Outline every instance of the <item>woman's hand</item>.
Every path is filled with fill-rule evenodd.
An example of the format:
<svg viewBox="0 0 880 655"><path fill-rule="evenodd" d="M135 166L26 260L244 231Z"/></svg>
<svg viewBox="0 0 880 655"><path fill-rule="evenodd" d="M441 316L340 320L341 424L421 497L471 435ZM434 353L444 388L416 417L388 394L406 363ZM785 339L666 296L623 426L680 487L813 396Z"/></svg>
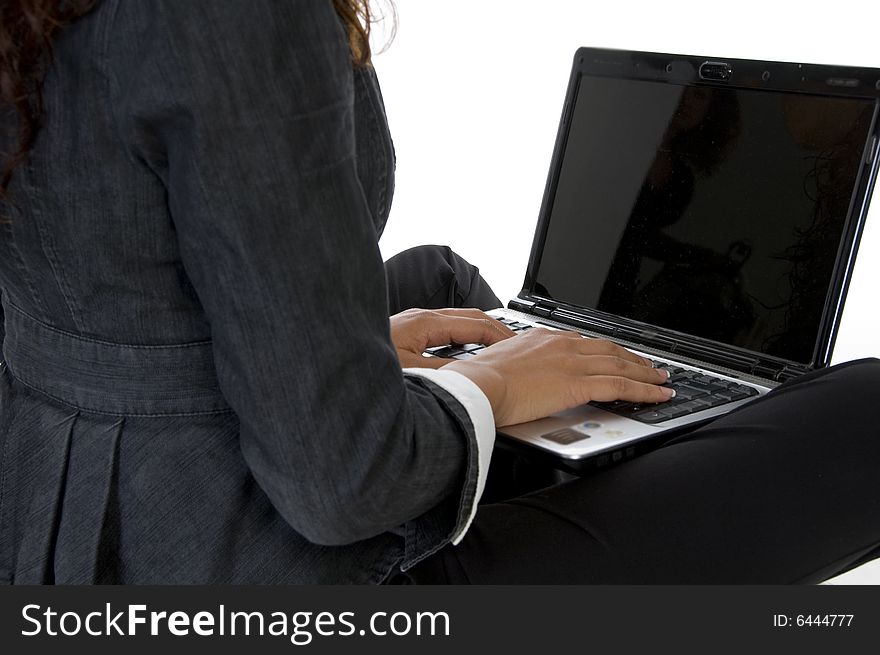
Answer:
<svg viewBox="0 0 880 655"><path fill-rule="evenodd" d="M533 329L512 339L491 346L468 360L452 362L445 367L468 377L482 389L491 404L497 426L511 425L544 417L556 412L595 401L627 400L635 402L656 403L668 400L674 395L671 389L659 386L669 379L665 370L653 368L650 362L609 341L583 337L573 332Z"/></svg>
<svg viewBox="0 0 880 655"><path fill-rule="evenodd" d="M455 360L432 357L425 357L421 354L428 348L445 345L474 343L490 345L512 337L515 333L506 326L478 309L462 309L433 310L411 309L390 317L391 327L391 339L395 346L402 367L439 368Z"/></svg>

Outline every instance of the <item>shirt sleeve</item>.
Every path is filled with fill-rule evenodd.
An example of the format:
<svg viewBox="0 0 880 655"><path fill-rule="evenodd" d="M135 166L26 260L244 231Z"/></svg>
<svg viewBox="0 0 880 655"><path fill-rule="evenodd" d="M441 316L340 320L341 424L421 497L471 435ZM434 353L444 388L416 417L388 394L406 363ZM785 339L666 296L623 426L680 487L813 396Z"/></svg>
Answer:
<svg viewBox="0 0 880 655"><path fill-rule="evenodd" d="M411 564L462 534L474 513L485 453L477 443L489 425L477 395L455 374L402 373L390 336L385 275L372 221L357 174L353 112L353 71L344 30L330 3L311 0L224 0L220 2L157 1L148 3L119 2L108 58L111 109L135 171L164 185L185 273L209 319L220 388L239 418L241 451L256 481L288 523L311 542L339 546L389 531L406 534L406 562Z"/></svg>
<svg viewBox="0 0 880 655"><path fill-rule="evenodd" d="M476 515L478 504L484 490L487 478L496 435L494 417L489 401L481 389L467 377L454 371L441 369L420 369L410 368L403 371L410 375L415 375L431 381L440 386L453 396L464 409L474 430L475 441L474 446L476 453L473 459L477 467L471 502L464 509L464 520L460 521L451 538L453 545L460 543Z"/></svg>

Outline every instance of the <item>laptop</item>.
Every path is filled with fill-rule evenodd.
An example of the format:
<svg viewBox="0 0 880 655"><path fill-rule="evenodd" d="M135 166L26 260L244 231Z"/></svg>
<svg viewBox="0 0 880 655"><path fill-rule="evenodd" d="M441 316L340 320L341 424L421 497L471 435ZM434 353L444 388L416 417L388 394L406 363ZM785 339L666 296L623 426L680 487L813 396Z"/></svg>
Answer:
<svg viewBox="0 0 880 655"><path fill-rule="evenodd" d="M549 457L557 466L579 472L632 458L673 436L751 402L788 380L829 365L843 305L878 168L880 70L874 69L581 48L576 54L522 292L504 308L489 313L519 332L545 326L612 340L668 369L677 396L665 404L591 403L543 419L499 429L507 444ZM465 343L432 350L434 355L459 359L479 357L482 345Z"/></svg>

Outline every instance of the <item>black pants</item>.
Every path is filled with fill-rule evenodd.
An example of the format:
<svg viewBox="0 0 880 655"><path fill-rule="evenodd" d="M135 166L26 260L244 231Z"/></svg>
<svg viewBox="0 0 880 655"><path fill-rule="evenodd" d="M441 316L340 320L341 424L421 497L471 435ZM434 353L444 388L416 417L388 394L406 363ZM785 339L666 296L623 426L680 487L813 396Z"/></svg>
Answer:
<svg viewBox="0 0 880 655"><path fill-rule="evenodd" d="M798 378L700 428L672 440L653 452L610 468L554 484L553 474L515 461L496 448L488 482L501 479L503 489L483 504L460 546L448 546L393 581L407 583L816 583L880 556L880 361L868 359L842 364ZM447 249L430 247L405 252L388 262L389 284L396 285L391 313L428 301L489 308L501 305L475 268ZM437 288L438 275L445 280L445 287Z"/></svg>

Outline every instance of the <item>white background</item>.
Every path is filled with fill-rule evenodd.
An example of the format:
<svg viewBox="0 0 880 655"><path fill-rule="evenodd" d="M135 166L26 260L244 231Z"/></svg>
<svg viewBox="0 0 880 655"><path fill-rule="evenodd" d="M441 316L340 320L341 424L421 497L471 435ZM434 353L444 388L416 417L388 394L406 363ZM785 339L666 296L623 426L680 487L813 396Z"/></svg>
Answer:
<svg viewBox="0 0 880 655"><path fill-rule="evenodd" d="M448 244L479 268L505 304L521 289L574 52L581 45L724 57L860 65L880 68L880 48L876 31L880 13L879 2L793 2L740 0L736 2L574 0L443 0L397 0L398 34L388 49L374 58L398 155L397 189L389 223L380 245L385 259L408 247L425 243ZM880 198L867 222L834 356L835 362L880 354L880 315L875 287L880 281ZM380 47L383 41L380 25L374 39Z"/></svg>
<svg viewBox="0 0 880 655"><path fill-rule="evenodd" d="M399 23L397 37L386 52L374 58L398 155L397 190L389 224L380 245L385 259L410 246L426 243L447 244L478 266L504 303L521 289L574 52L580 45L712 56L880 67L877 31L880 3L870 1L794 2L739 0L735 2L672 0L665 2L623 1L521 0L397 0ZM865 356L880 356L880 311L876 302L880 271L880 196L868 218L834 358L838 362ZM872 564L846 576L845 581L880 583L880 566Z"/></svg>

